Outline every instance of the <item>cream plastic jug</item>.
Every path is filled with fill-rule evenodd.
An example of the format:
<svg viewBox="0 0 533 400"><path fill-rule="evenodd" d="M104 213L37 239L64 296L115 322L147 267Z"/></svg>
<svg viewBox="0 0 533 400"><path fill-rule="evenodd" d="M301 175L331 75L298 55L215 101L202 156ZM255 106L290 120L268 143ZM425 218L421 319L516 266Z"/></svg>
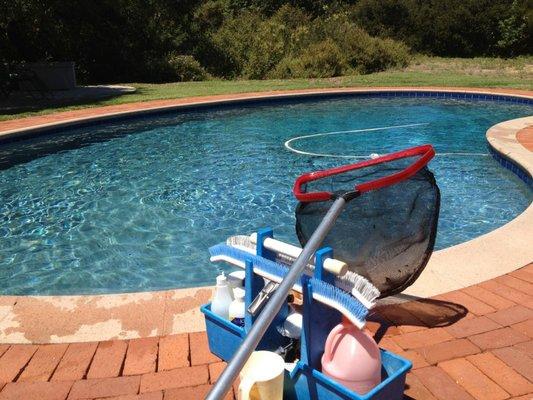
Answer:
<svg viewBox="0 0 533 400"><path fill-rule="evenodd" d="M365 394L381 382L381 357L378 345L370 335L356 327L344 318L343 321L332 330L326 340L324 353L322 357L322 372L337 382L351 390L359 394Z"/></svg>
<svg viewBox="0 0 533 400"><path fill-rule="evenodd" d="M275 353L267 351L254 351L251 355L240 373L240 382L238 396L238 400L282 400L283 396L283 388L285 364L283 358L279 355Z"/></svg>

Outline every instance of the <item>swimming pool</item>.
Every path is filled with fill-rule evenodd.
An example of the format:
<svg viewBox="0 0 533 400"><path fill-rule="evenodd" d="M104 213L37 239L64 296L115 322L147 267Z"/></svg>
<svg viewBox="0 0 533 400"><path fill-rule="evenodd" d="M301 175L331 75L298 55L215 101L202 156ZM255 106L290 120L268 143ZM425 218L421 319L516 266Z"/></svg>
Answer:
<svg viewBox="0 0 533 400"><path fill-rule="evenodd" d="M208 263L207 247L234 233L248 233L265 226L273 227L278 238L294 242L294 199L291 193L293 181L300 173L358 160L333 156L367 157L371 153L384 153L424 143L432 143L439 154L430 165L442 190L442 205L436 248L443 248L475 237L501 226L524 210L533 199L531 189L488 155L485 131L496 122L531 114L532 106L502 102L431 99L356 97L336 97L228 106L96 124L84 128L70 129L40 138L0 146L0 279L2 294L68 294L125 292L195 286L212 284L217 271ZM316 134L290 142L292 151L283 146L289 139ZM325 157L300 153L330 154Z"/></svg>

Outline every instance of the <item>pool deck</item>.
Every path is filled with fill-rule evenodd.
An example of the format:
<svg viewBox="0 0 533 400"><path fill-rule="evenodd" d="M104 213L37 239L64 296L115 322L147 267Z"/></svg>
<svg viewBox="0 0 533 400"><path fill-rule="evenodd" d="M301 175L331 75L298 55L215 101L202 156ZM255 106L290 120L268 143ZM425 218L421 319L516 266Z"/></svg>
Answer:
<svg viewBox="0 0 533 400"><path fill-rule="evenodd" d="M0 343L61 343L140 338L182 333L203 329L203 317L197 308L211 297L212 287L197 288L124 294L81 296L0 296ZM533 204L520 215L498 229L467 242L435 252L418 280L400 296L387 300L397 302L419 297L424 298L459 289L508 273L533 261L533 248L530 231L533 224ZM532 98L533 92L500 89L486 90L462 88L369 88L348 89L293 91L241 94L146 102L85 109L0 122L0 136L40 134L42 130L89 120L95 116L99 118L115 117L119 114L177 108L188 105L220 103L226 101L265 98L276 96L295 96L329 93L373 92L387 90L414 90L466 92L513 95ZM524 171L533 172L533 116L498 123L487 132L487 138L492 148L519 164Z"/></svg>
<svg viewBox="0 0 533 400"><path fill-rule="evenodd" d="M156 292L96 296L0 296L0 359L0 399L81 399L148 400L201 398L220 372L223 364L208 352L202 318L197 307L210 299L212 289L207 287ZM415 365L407 380L406 399L533 399L533 243L531 231L533 224L533 204L522 214L504 226L478 238L434 253L427 267L417 282L391 304L381 306L375 321L368 324L381 346L412 360ZM0 122L0 136L36 133L62 123L71 124L97 116L101 118L117 114L228 100L316 93L311 91L259 93L159 101L86 109ZM491 147L530 174L533 170L533 116L496 124L486 134ZM508 94L532 97L532 92L498 89L424 88L430 90ZM367 91L371 89L335 89L330 92ZM392 90L422 90L418 88L388 88Z"/></svg>
<svg viewBox="0 0 533 400"><path fill-rule="evenodd" d="M512 399L531 400L533 396L533 263L509 274L466 288L426 299L378 308L367 327L382 347L413 361L413 370L408 374L404 400L495 400ZM225 364L209 352L205 331L200 331L160 337L81 343L37 345L28 344L0 345L0 400L76 400L80 399L135 400L183 400L203 398L220 373ZM227 398L234 399L234 391Z"/></svg>

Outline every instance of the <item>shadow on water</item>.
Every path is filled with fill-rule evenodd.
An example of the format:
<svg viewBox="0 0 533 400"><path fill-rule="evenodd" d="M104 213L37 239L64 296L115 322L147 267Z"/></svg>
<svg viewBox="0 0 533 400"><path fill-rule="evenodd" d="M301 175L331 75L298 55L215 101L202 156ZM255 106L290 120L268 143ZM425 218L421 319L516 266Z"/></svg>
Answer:
<svg viewBox="0 0 533 400"><path fill-rule="evenodd" d="M250 101L240 101L224 104L206 104L183 106L176 110L157 110L149 113L115 116L105 120L81 122L71 126L61 126L40 132L37 136L31 135L19 135L12 137L0 138L0 170L4 170L19 164L25 163L38 158L65 151L77 149L132 134L142 133L152 129L167 127L189 122L210 120L221 114L227 115L232 114L242 115L250 109L258 110L264 107L270 107L274 104L298 104L304 102L319 101L311 98L298 99L289 98L285 99L262 99ZM135 94L144 94L146 89L137 89ZM320 98L325 102L333 96ZM2 101L0 101L0 114L2 111ZM86 101L86 103L99 104L92 101ZM50 104L42 109L51 107Z"/></svg>
<svg viewBox="0 0 533 400"><path fill-rule="evenodd" d="M35 136L18 136L4 139L0 139L0 170L4 170L19 164L25 163L35 159L53 154L85 147L133 134L145 132L152 129L175 125L201 118L201 115L190 112L183 112L179 113L169 113L147 116L140 115L136 116L117 117L110 120L83 122L75 126L50 129Z"/></svg>

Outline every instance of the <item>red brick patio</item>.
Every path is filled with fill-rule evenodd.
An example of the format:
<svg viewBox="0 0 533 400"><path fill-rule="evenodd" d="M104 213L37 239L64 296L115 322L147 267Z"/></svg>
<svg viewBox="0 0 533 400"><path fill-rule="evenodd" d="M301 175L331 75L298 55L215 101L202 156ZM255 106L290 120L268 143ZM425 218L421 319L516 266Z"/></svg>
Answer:
<svg viewBox="0 0 533 400"><path fill-rule="evenodd" d="M467 288L428 299L380 308L368 326L382 347L413 360L413 369L407 378L405 399L430 400L472 400L533 399L533 263L510 274ZM224 364L209 352L205 331L172 336L107 342L40 345L0 345L0 399L49 400L105 399L110 400L182 400L203 398L220 373ZM232 399L235 393L229 393L228 399Z"/></svg>

